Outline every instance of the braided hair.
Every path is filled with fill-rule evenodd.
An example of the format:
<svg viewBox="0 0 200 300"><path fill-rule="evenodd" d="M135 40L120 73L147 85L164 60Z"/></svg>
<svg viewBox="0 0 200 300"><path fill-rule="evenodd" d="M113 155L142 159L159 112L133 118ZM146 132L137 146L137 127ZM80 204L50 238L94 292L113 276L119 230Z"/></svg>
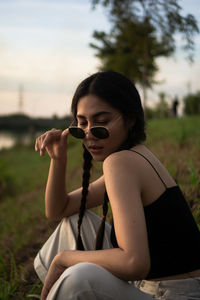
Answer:
<svg viewBox="0 0 200 300"><path fill-rule="evenodd" d="M81 229L82 221L84 216L88 191L90 175L90 170L92 166L92 157L91 155L85 147L83 144L83 156L84 160L83 165L82 189L82 196L80 208L79 212L78 227L77 248L79 250L84 250L83 242L81 236ZM104 201L102 209L103 211L102 221L97 234L96 240L96 244L95 249L98 250L102 249L105 226L106 217L108 210L108 201L109 201L108 197L107 192L105 192L104 197Z"/></svg>
<svg viewBox="0 0 200 300"><path fill-rule="evenodd" d="M88 77L80 83L73 97L71 108L74 120L77 123L77 108L79 99L87 95L92 94L102 99L120 112L126 122L127 121L134 120L134 124L132 128L130 128L127 138L117 151L128 149L140 143L146 139L144 113L138 91L130 79L119 73L112 71L101 71L103 72L98 72ZM83 243L81 237L81 226L85 211L87 197L90 177L90 171L92 164L92 156L83 145L83 155L84 159L83 168L82 191L82 196L79 214L78 225L78 229L77 246L78 250L84 250ZM96 241L96 250L102 249L105 226L105 222L108 209L108 196L106 191L104 197L102 222L98 231Z"/></svg>
<svg viewBox="0 0 200 300"><path fill-rule="evenodd" d="M102 208L103 212L102 221L98 231L97 234L96 240L96 244L95 249L98 250L102 249L103 243L104 233L105 229L105 225L106 217L108 210L108 200L109 202L108 196L106 190L104 196L103 210Z"/></svg>
<svg viewBox="0 0 200 300"><path fill-rule="evenodd" d="M82 187L82 194L81 203L79 211L78 228L77 246L78 250L84 250L84 248L81 236L81 226L83 218L85 212L86 202L88 191L89 182L90 176L90 170L92 166L92 157L90 153L87 150L83 144L83 156L84 160L83 165Z"/></svg>

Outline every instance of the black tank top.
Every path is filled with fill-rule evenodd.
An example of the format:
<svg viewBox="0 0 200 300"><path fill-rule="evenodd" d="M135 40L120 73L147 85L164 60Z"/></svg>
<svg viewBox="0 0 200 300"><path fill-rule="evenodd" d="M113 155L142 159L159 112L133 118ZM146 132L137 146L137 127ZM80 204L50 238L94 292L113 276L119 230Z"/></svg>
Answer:
<svg viewBox="0 0 200 300"><path fill-rule="evenodd" d="M147 158L137 151L130 150L140 155L148 161L159 177L166 189L162 195L154 202L144 207L150 254L151 264L150 271L146 279L150 279L163 277L190 272L200 268L200 232L195 221L188 205L179 187L175 186L168 188L153 165ZM114 247L118 247L114 229L114 225L112 225L111 232L111 242Z"/></svg>

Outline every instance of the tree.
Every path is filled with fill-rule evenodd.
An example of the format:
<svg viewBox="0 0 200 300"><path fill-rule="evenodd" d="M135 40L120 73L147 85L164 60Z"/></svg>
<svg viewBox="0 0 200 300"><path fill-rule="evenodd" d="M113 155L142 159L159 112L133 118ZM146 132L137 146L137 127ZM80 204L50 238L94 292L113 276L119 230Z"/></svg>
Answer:
<svg viewBox="0 0 200 300"><path fill-rule="evenodd" d="M143 87L144 95L144 99L146 99L146 87L150 88L155 83L154 76L158 68L155 61L155 58L161 56L169 56L173 50L173 49L169 47L168 43L164 41L157 41L155 29L147 20L140 22L134 22L128 19L121 24L118 24L114 31L109 34L95 31L93 35L103 46L99 46L91 43L90 45L97 50L96 56L100 58L102 65L100 68L105 70L111 69L123 73L134 81L139 83Z"/></svg>
<svg viewBox="0 0 200 300"><path fill-rule="evenodd" d="M200 114L200 91L195 94L189 94L185 96L183 100L184 104L184 113L187 115L193 115Z"/></svg>
<svg viewBox="0 0 200 300"><path fill-rule="evenodd" d="M164 92L160 92L159 95L159 101L156 106L155 109L155 115L159 118L165 118L169 117L169 106L165 98L166 98L166 94Z"/></svg>
<svg viewBox="0 0 200 300"><path fill-rule="evenodd" d="M155 108L149 107L147 105L145 113L146 114L146 118L149 119L157 118L158 119L168 118L170 110L169 105L166 100L166 94L163 92L158 93L159 99L158 101L154 107Z"/></svg>
<svg viewBox="0 0 200 300"><path fill-rule="evenodd" d="M194 34L199 32L196 20L193 16L189 14L185 16L181 15L181 8L178 3L178 0L92 0L93 7L95 8L97 4L101 4L107 8L112 26L110 33L101 32L95 31L93 36L101 45L90 44L97 51L96 56L100 58L101 62L101 69L112 69L120 72L130 77L133 81L138 83L142 86L144 93L144 102L146 99L146 88L151 88L155 82L154 77L158 68L156 64L156 58L160 56L170 56L175 52L176 48L175 33L181 34L184 39L184 49L188 54L187 58L192 61L193 57L194 45L193 38Z"/></svg>

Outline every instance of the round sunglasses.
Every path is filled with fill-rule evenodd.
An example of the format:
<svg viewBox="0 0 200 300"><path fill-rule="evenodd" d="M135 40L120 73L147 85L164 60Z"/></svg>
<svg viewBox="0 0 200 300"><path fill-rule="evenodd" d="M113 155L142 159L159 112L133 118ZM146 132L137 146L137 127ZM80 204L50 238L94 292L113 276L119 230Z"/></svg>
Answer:
<svg viewBox="0 0 200 300"><path fill-rule="evenodd" d="M109 137L109 131L105 127L97 126L96 127L92 127L89 129L94 137L98 138L99 139L105 139ZM80 139L84 139L86 135L85 131L81 128L76 126L70 126L69 129L70 134L74 137Z"/></svg>
<svg viewBox="0 0 200 300"><path fill-rule="evenodd" d="M94 137L98 138L99 139L104 139L108 138L110 134L109 133L108 129L102 126L94 126L89 129ZM72 136L79 139L84 139L86 136L87 131L88 133L88 130L86 131L81 128L77 126L69 126L69 131ZM115 123L121 116L118 116L118 117L115 121L110 128L111 129Z"/></svg>

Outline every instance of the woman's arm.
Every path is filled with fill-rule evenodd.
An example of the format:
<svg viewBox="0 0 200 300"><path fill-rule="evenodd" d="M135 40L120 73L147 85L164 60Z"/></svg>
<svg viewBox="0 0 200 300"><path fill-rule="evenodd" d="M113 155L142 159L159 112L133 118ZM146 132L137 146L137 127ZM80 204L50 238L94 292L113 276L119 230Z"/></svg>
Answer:
<svg viewBox="0 0 200 300"><path fill-rule="evenodd" d="M61 218L62 213L68 203L68 200L66 188L66 160L57 160L51 159L48 177L45 194L45 211L46 217L55 220L59 221Z"/></svg>
<svg viewBox="0 0 200 300"><path fill-rule="evenodd" d="M35 150L40 152L40 155L43 156L46 151L51 159L49 172L46 186L45 199L45 208L46 216L53 219L58 220L61 212L64 208L67 202L66 193L66 186L65 179L67 156L67 143L68 129L63 131L54 129L46 132L42 135L36 139Z"/></svg>
<svg viewBox="0 0 200 300"><path fill-rule="evenodd" d="M65 174L66 162L56 161L52 160L50 166L49 174L46 188L45 199L45 206L46 216L51 219L58 220L58 221L65 217L67 217L79 212L80 207L81 203L82 192L82 188L77 189L67 194L66 187L66 181ZM86 206L87 209L98 206L103 203L105 188L104 178L102 175L100 178L90 184L88 188L88 192Z"/></svg>
<svg viewBox="0 0 200 300"><path fill-rule="evenodd" d="M131 160L128 151L120 151L122 152L115 153L111 155L105 160L103 164L106 189L109 197L112 209L115 231L117 241L118 245L129 258L131 265L130 269L132 270L132 280L143 278L143 280L148 273L150 268L150 257L146 224L143 205L141 197L141 193L143 184L143 180L141 177L142 172L138 172L141 167L137 160Z"/></svg>
<svg viewBox="0 0 200 300"><path fill-rule="evenodd" d="M51 219L59 221L64 217L66 217L78 212L80 207L82 191L82 187L72 192L67 194L66 185L66 176L67 154L67 143L68 129L64 130L64 131L53 129L48 131L36 139L35 150L40 151L40 155L43 156L46 150L51 159L45 195L45 212L47 217ZM104 177L102 176L97 180L89 185L88 192L87 203L86 207L89 208L97 206L103 202L103 199L105 190Z"/></svg>
<svg viewBox="0 0 200 300"><path fill-rule="evenodd" d="M104 176L102 176L95 181L89 184L86 205L86 209L92 208L97 206L103 204L105 189L105 187ZM68 196L68 202L66 207L62 212L62 218L67 217L79 212L80 207L81 203L82 191L82 187L80 188L75 190L69 193L68 192L67 198Z"/></svg>
<svg viewBox="0 0 200 300"><path fill-rule="evenodd" d="M56 256L52 262L47 274L42 291L41 300L45 300L49 292L53 285L67 268L81 262L89 262L97 264L106 269L116 276L123 280L127 281L132 280L130 281L144 279L148 272L142 274L141 271L140 261L136 259L133 261L130 260L130 256L121 249L119 248L113 248L111 249L92 251L65 251L61 252Z"/></svg>

